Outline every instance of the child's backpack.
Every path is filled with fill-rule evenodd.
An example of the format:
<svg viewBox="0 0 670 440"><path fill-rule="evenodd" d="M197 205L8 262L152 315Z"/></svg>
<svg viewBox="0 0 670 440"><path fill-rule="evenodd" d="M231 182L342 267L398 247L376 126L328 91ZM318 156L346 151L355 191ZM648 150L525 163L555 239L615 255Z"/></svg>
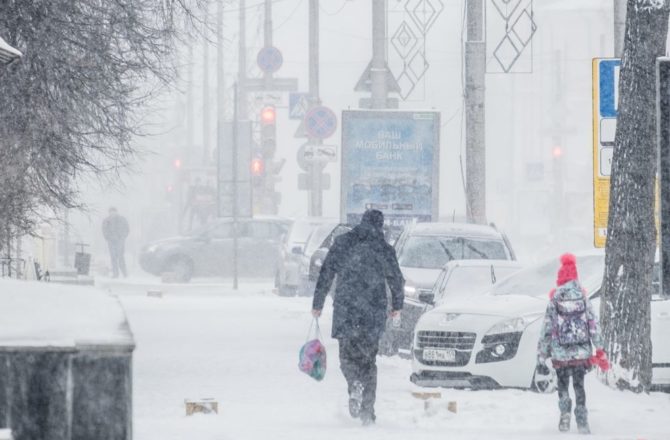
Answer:
<svg viewBox="0 0 670 440"><path fill-rule="evenodd" d="M568 346L585 344L590 342L590 334L587 315L587 306L586 299L582 297L578 299L554 299L557 312L556 332L559 344L563 346Z"/></svg>
<svg viewBox="0 0 670 440"><path fill-rule="evenodd" d="M299 353L299 370L320 382L325 376L327 365L327 359L325 346L320 341L321 337L317 318L315 319L310 327L308 335L308 340L302 347ZM311 340L311 335L315 333L315 338Z"/></svg>

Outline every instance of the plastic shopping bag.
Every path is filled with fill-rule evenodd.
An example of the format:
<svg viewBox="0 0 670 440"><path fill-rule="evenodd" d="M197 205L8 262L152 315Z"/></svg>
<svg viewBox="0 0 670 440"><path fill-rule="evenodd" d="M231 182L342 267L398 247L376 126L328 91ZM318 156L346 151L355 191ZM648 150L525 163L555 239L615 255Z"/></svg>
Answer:
<svg viewBox="0 0 670 440"><path fill-rule="evenodd" d="M321 336L317 317L311 324L306 343L301 347L299 355L299 370L320 382L325 376L327 365L327 358L325 346L320 342Z"/></svg>

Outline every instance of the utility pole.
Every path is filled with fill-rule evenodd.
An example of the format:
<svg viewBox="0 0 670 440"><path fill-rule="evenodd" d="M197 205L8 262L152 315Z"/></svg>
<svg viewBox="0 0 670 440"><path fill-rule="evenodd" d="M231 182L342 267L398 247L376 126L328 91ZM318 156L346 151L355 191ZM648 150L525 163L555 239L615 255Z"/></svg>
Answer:
<svg viewBox="0 0 670 440"><path fill-rule="evenodd" d="M224 137L225 111L225 87L224 64L224 46L223 21L224 11L223 0L218 0L217 5L217 27L216 31L217 49L217 110L216 127L217 131L216 152L215 156L217 161L217 167L219 167L218 161L220 161L221 151L223 147ZM220 200L220 194L217 194L217 207L219 206ZM217 180L217 188L220 186Z"/></svg>
<svg viewBox="0 0 670 440"><path fill-rule="evenodd" d="M382 109L387 108L387 104L388 86L386 82L387 76L387 68L386 55L387 51L386 18L386 0L373 0L372 7L373 52L370 72L371 84L371 108L376 109Z"/></svg>
<svg viewBox="0 0 670 440"><path fill-rule="evenodd" d="M625 26L627 2L626 0L613 0L614 38L614 57L621 58L623 54L623 50L625 34Z"/></svg>
<svg viewBox="0 0 670 440"><path fill-rule="evenodd" d="M238 58L238 89L237 106L238 116L245 120L248 118L247 98L246 87L247 78L246 77L247 70L246 51L246 0L239 0L239 35Z"/></svg>
<svg viewBox="0 0 670 440"><path fill-rule="evenodd" d="M309 0L309 83L310 107L320 105L319 78L319 0ZM311 190L309 194L309 216L322 216L322 203L323 194L322 175L323 163L316 161L311 163L310 171L311 173ZM314 146L322 144L321 139L313 138L309 137L309 145Z"/></svg>
<svg viewBox="0 0 670 440"><path fill-rule="evenodd" d="M193 82L194 78L193 71L194 53L192 45L189 45L188 51L187 74L187 97L186 95L187 102L186 117L187 145L185 146L187 150L192 150L194 143L194 103Z"/></svg>
<svg viewBox="0 0 670 440"><path fill-rule="evenodd" d="M233 197L232 206L233 220L233 289L238 290L238 232L238 208L239 191L238 178L238 170L239 130L239 121L238 104L240 103L238 99L238 83L234 84L234 98L233 125L232 165L232 177Z"/></svg>
<svg viewBox="0 0 670 440"><path fill-rule="evenodd" d="M466 197L468 222L473 223L486 224L486 162L485 139L485 83L486 61L486 44L484 40L484 7L483 0L467 0L467 40L465 44L465 93L466 147Z"/></svg>
<svg viewBox="0 0 670 440"><path fill-rule="evenodd" d="M204 26L203 69L203 149L202 164L207 165L209 161L209 144L210 124L209 73L209 17L209 3L205 1L204 10Z"/></svg>

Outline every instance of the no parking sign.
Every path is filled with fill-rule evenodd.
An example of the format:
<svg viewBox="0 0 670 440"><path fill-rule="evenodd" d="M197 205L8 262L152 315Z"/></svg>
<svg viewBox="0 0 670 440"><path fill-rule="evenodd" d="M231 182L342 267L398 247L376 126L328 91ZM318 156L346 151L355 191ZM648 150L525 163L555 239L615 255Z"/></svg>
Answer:
<svg viewBox="0 0 670 440"><path fill-rule="evenodd" d="M323 139L327 138L333 135L337 128L337 118L333 111L327 107L323 106L316 106L307 112L304 120L305 130L308 136L312 138Z"/></svg>

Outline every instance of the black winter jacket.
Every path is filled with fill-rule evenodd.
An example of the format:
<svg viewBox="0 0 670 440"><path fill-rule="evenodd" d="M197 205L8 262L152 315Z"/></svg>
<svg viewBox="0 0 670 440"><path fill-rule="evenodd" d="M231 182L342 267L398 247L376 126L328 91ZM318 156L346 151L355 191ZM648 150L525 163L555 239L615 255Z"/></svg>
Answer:
<svg viewBox="0 0 670 440"><path fill-rule="evenodd" d="M332 328L332 338L345 338L370 337L379 339L385 328L387 315L387 298L386 283L390 287L393 310L401 310L404 302L404 280L397 261L394 249L384 240L383 232L370 224L361 223L351 231L336 238L323 263L314 294L313 309L321 310L336 275L337 281L334 298L334 310Z"/></svg>

